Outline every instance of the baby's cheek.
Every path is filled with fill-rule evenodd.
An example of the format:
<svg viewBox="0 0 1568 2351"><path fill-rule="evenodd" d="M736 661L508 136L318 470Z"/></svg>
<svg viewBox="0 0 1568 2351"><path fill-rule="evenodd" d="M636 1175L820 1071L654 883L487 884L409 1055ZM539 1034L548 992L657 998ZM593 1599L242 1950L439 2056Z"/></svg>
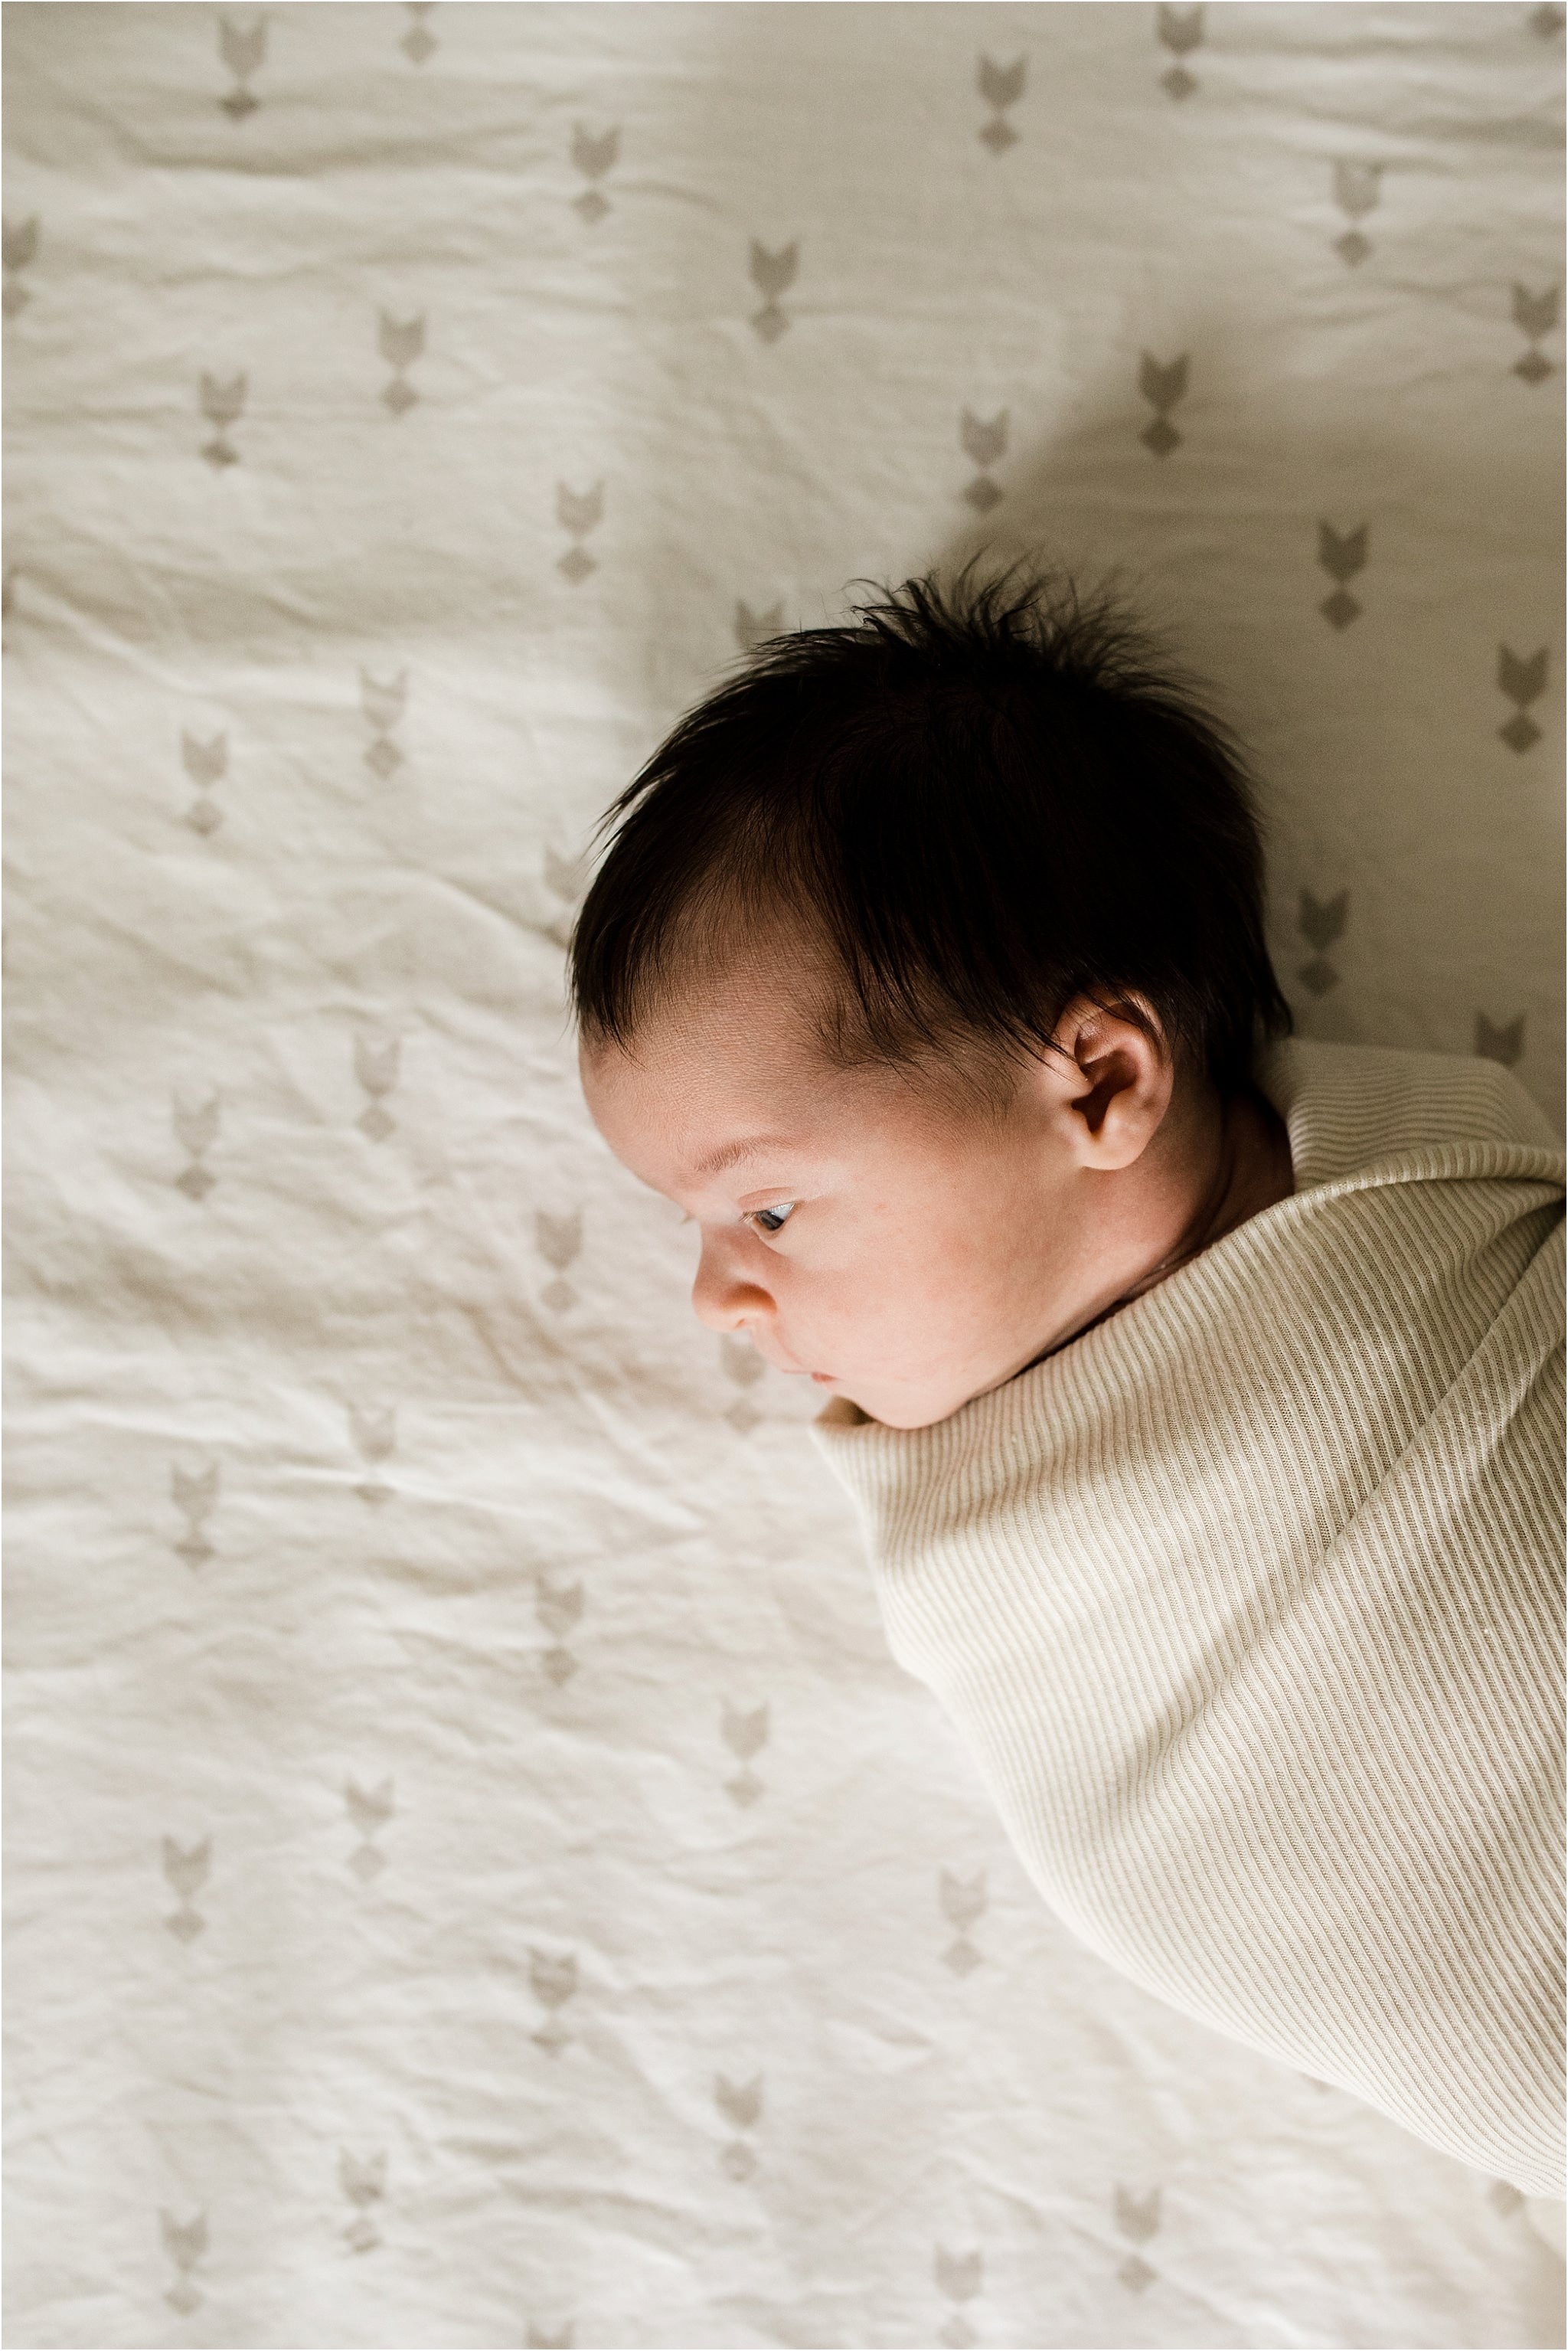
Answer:
<svg viewBox="0 0 1568 2351"><path fill-rule="evenodd" d="M956 1333L984 1328L992 1316L984 1287L976 1278L976 1269L958 1249L910 1248L890 1255L874 1281L856 1286L849 1311L863 1339L876 1341L908 1360L950 1347Z"/></svg>
<svg viewBox="0 0 1568 2351"><path fill-rule="evenodd" d="M907 1363L936 1347L950 1347L955 1330L981 1331L991 1320L992 1259L977 1246L972 1220L959 1214L948 1195L916 1189L913 1199L901 1199L891 1185L866 1198L832 1235L832 1248L800 1268L800 1287L780 1301L789 1326L798 1315L801 1342L810 1335L827 1369L836 1343L849 1360Z"/></svg>

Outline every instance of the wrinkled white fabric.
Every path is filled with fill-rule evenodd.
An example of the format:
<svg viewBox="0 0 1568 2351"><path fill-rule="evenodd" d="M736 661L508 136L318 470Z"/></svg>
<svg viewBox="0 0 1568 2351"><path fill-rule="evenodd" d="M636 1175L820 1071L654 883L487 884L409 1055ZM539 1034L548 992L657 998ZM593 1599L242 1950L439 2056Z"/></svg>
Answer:
<svg viewBox="0 0 1568 2351"><path fill-rule="evenodd" d="M1178 2014L1085 1950L1039 1899L939 1708L889 1657L849 1502L806 1434L820 1396L691 1317L692 1232L610 1160L582 1111L560 978L591 827L673 722L766 630L838 619L852 584L1032 546L1125 580L1251 747L1270 823L1270 946L1304 1030L1508 1057L1532 1096L1561 1111L1560 23L1551 6L1155 5L135 5L5 9L5 841L7 2338L37 2346L807 2346L1454 2344L1505 2351L1561 2342L1560 2291L1512 2190L1420 2145L1370 2109Z"/></svg>

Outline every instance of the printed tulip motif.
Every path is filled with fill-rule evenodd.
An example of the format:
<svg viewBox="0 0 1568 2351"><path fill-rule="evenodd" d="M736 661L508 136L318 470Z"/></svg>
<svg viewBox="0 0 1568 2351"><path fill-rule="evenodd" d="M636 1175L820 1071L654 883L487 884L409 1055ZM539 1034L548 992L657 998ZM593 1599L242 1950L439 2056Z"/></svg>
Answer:
<svg viewBox="0 0 1568 2351"><path fill-rule="evenodd" d="M550 2057L558 2057L570 2040L558 2011L575 1996L580 1987L575 1953L554 1956L529 1948L529 1980L535 1997L547 2011L544 2025L531 2037Z"/></svg>
<svg viewBox="0 0 1568 2351"><path fill-rule="evenodd" d="M1142 395L1156 412L1139 437L1156 457L1165 457L1180 445L1181 436L1169 420L1169 413L1186 396L1189 376L1189 355L1184 354L1164 364L1145 350L1141 359L1139 386Z"/></svg>
<svg viewBox="0 0 1568 2351"><path fill-rule="evenodd" d="M575 541L566 555L559 559L557 567L575 586L599 567L580 541L602 520L605 486L601 478L589 492L576 494L560 483L557 483L557 510L559 521Z"/></svg>
<svg viewBox="0 0 1568 2351"><path fill-rule="evenodd" d="M979 2295L983 2283L984 2266L982 2252L977 2248L962 2255L954 2254L939 2244L934 2249L933 2272L938 2291L956 2306L941 2327L938 2339L947 2351L970 2351L978 2340L963 2306Z"/></svg>
<svg viewBox="0 0 1568 2351"><path fill-rule="evenodd" d="M1161 4L1157 12L1156 37L1177 61L1161 77L1162 86L1172 99L1178 101L1190 96L1200 85L1179 60L1201 46L1204 28L1202 5L1176 6Z"/></svg>
<svg viewBox="0 0 1568 2351"><path fill-rule="evenodd" d="M216 428L213 438L203 445L201 455L217 472L239 462L239 454L227 437L227 428L237 422L244 411L248 392L248 378L244 371L225 381L204 371L200 379L199 403L202 414Z"/></svg>
<svg viewBox="0 0 1568 2351"><path fill-rule="evenodd" d="M393 1815L393 1781L388 1777L375 1790L364 1790L350 1777L346 1781L343 1792L346 1808L361 1842L347 1864L362 1884L367 1885L386 1866L386 1857L373 1842Z"/></svg>
<svg viewBox="0 0 1568 2351"><path fill-rule="evenodd" d="M220 1466L214 1461L198 1473L184 1473L177 1464L172 1465L171 1479L173 1504L187 1519L187 1532L174 1549L193 1572L214 1555L212 1547L204 1539L204 1522L216 1506L220 1479Z"/></svg>
<svg viewBox="0 0 1568 2351"><path fill-rule="evenodd" d="M751 316L750 322L761 340L770 343L785 331L790 321L778 304L778 297L789 289L798 275L799 244L796 240L774 255L754 238L749 246L749 274L754 285L765 297L764 306Z"/></svg>
<svg viewBox="0 0 1568 2351"><path fill-rule="evenodd" d="M747 1337L727 1332L720 1340L720 1358L726 1375L744 1392L728 1408L725 1416L743 1437L758 1425L762 1416L745 1392L761 1380L767 1365Z"/></svg>
<svg viewBox="0 0 1568 2351"><path fill-rule="evenodd" d="M1511 287L1511 315L1513 322L1527 338L1528 349L1513 364L1513 373L1532 386L1544 381L1553 373L1552 364L1540 349L1541 341L1557 327L1560 303L1560 288L1553 285L1536 294L1516 281Z"/></svg>
<svg viewBox="0 0 1568 2351"><path fill-rule="evenodd" d="M547 885L555 896L562 902L563 911L544 926L548 935L564 949L570 945L577 904L582 893L587 876L588 860L563 857L548 846L543 851L543 872Z"/></svg>
<svg viewBox="0 0 1568 2351"><path fill-rule="evenodd" d="M249 81L266 61L267 29L266 16L257 16L247 29L241 29L225 17L219 20L219 57L235 78L235 89L217 101L233 121L241 122L256 110L259 102L249 90Z"/></svg>
<svg viewBox="0 0 1568 2351"><path fill-rule="evenodd" d="M4 284L0 305L6 319L16 317L30 300L29 292L20 275L37 256L39 224L37 216L31 216L16 225L7 220L0 225L0 259L3 263Z"/></svg>
<svg viewBox="0 0 1568 2351"><path fill-rule="evenodd" d="M426 21L431 12L433 0L404 0L412 23L399 42L399 47L415 66L423 65L435 51L439 45L427 28Z"/></svg>
<svg viewBox="0 0 1568 2351"><path fill-rule="evenodd" d="M1368 527L1364 524L1341 536L1325 521L1319 521L1318 563L1338 585L1318 609L1336 631L1343 631L1359 616L1364 607L1347 591L1345 583L1364 569L1368 553Z"/></svg>
<svg viewBox="0 0 1568 2351"><path fill-rule="evenodd" d="M221 732L205 744L182 730L182 761L188 778L198 787L198 795L185 813L185 822L200 834L206 836L223 823L223 814L210 796L213 788L223 778L227 768L227 735Z"/></svg>
<svg viewBox="0 0 1568 2351"><path fill-rule="evenodd" d="M596 225L612 208L594 183L605 176L619 158L621 128L614 125L596 137L591 135L580 124L574 127L571 148L571 163L591 183L573 202L573 208L590 226Z"/></svg>
<svg viewBox="0 0 1568 2351"><path fill-rule="evenodd" d="M561 856L548 846L543 852L543 865L546 881L552 891L569 905L574 905L580 893L585 875L582 861Z"/></svg>
<svg viewBox="0 0 1568 2351"><path fill-rule="evenodd" d="M983 1962L983 1955L968 1938L968 1929L977 1924L988 1907L986 1872L977 1872L971 1880L961 1880L944 1867L939 1876L939 1903L944 1917L956 1931L956 1939L942 1955L946 1965L961 1979Z"/></svg>
<svg viewBox="0 0 1568 2351"><path fill-rule="evenodd" d="M1004 119L1004 110L1016 103L1025 88L1027 59L1021 56L1004 70L983 55L978 59L977 82L979 93L986 104L994 110L992 119L977 135L996 157L1002 156L1019 136Z"/></svg>
<svg viewBox="0 0 1568 2351"><path fill-rule="evenodd" d="M738 1806L750 1807L764 1792L764 1783L749 1768L750 1759L767 1745L769 1735L769 1707L765 1703L749 1713L742 1713L726 1702L722 1708L721 1733L725 1743L743 1766L737 1774L725 1782L727 1792Z"/></svg>
<svg viewBox="0 0 1568 2351"><path fill-rule="evenodd" d="M961 494L978 513L986 513L1006 495L990 478L988 469L1006 453L1009 427L1009 411L1004 408L988 423L966 407L960 414L960 443L965 451L981 470Z"/></svg>
<svg viewBox="0 0 1568 2351"><path fill-rule="evenodd" d="M758 2159L753 2143L745 2134L754 2131L760 2119L763 2102L763 2077L759 2073L745 2085L733 2084L722 2073L716 2076L714 2095L721 2115L731 2126L734 2134L720 2150L719 2164L730 2179L741 2184L750 2179L757 2169Z"/></svg>
<svg viewBox="0 0 1568 2351"><path fill-rule="evenodd" d="M384 309L379 312L378 340L379 352L394 372L380 395L383 403L394 416L401 416L416 403L419 396L406 380L406 371L425 350L426 320L423 314L401 322Z"/></svg>
<svg viewBox="0 0 1568 2351"><path fill-rule="evenodd" d="M1384 163L1341 159L1333 163L1333 182L1334 202L1353 225L1336 242L1335 249L1349 266L1358 266L1373 250L1370 241L1354 225L1377 206L1380 196Z"/></svg>
<svg viewBox="0 0 1568 2351"><path fill-rule="evenodd" d="M543 1210L536 1212L536 1243L540 1255L556 1270L556 1278L548 1284L542 1293L543 1301L557 1311L563 1311L577 1302L577 1292L564 1277L566 1270L575 1259L582 1248L583 1224L581 1209L563 1215L553 1215Z"/></svg>
<svg viewBox="0 0 1568 2351"><path fill-rule="evenodd" d="M737 642L743 653L750 654L769 637L783 631L784 624L784 604L779 601L766 611L754 614L744 601L737 599L734 629Z"/></svg>
<svg viewBox="0 0 1568 2351"><path fill-rule="evenodd" d="M181 2223L166 2210L161 2210L161 2228L165 2252L177 2273L174 2284L165 2293L165 2301L183 2316L187 2316L200 2306L204 2298L192 2281L192 2274L208 2250L207 2215L200 2210L191 2220Z"/></svg>
<svg viewBox="0 0 1568 2351"><path fill-rule="evenodd" d="M354 1068L359 1084L371 1099L354 1123L373 1142L382 1142L395 1131L395 1122L382 1106L383 1099L396 1088L401 1055L401 1040L396 1037L366 1031L355 1037L353 1051Z"/></svg>
<svg viewBox="0 0 1568 2351"><path fill-rule="evenodd" d="M542 1573L538 1581L535 1597L535 1614L543 1630L550 1636L551 1646L543 1653L542 1667L549 1678L559 1688L579 1670L579 1662L564 1643L582 1616L587 1600L581 1581L570 1585L555 1586Z"/></svg>
<svg viewBox="0 0 1568 2351"><path fill-rule="evenodd" d="M1513 716L1498 730L1501 739L1521 755L1541 739L1541 730L1527 714L1529 706L1540 698L1547 684L1549 651L1543 646L1526 659L1516 655L1505 645L1500 646L1497 680L1500 692L1516 705Z"/></svg>
<svg viewBox="0 0 1568 2351"><path fill-rule="evenodd" d="M391 1457L396 1447L396 1408L363 1408L351 1403L346 1409L352 1442L362 1461L371 1468L371 1475L355 1488L360 1499L375 1508L391 1499L394 1490L374 1476L374 1467Z"/></svg>
<svg viewBox="0 0 1568 2351"><path fill-rule="evenodd" d="M1299 968L1298 977L1314 996L1322 996L1338 983L1342 974L1327 960L1324 950L1345 932L1350 898L1349 888L1342 889L1332 901L1319 902L1309 889L1301 889L1300 902L1298 926L1310 946L1319 950L1314 958Z"/></svg>
<svg viewBox="0 0 1568 2351"><path fill-rule="evenodd" d="M384 2198L387 2158L383 2150L361 2161L341 2148L340 2152L340 2181L343 2193L355 2209L356 2218L343 2231L346 2241L356 2253L363 2253L379 2246L382 2241L369 2213L370 2206Z"/></svg>
<svg viewBox="0 0 1568 2351"><path fill-rule="evenodd" d="M1138 2243L1146 2242L1160 2227L1161 2190L1156 2187L1140 2198L1118 2182L1113 2193L1113 2216L1116 2231ZM1142 2293L1158 2273L1134 2252L1124 2259L1117 2271L1118 2279L1130 2292Z"/></svg>
<svg viewBox="0 0 1568 2351"><path fill-rule="evenodd" d="M173 1181L192 1202L201 1203L217 1180L202 1163L203 1155L218 1137L222 1105L215 1091L206 1102L197 1107L183 1105L176 1095L173 1101L172 1118L175 1136L189 1155L191 1163Z"/></svg>
<svg viewBox="0 0 1568 2351"><path fill-rule="evenodd" d="M1506 1067L1513 1067L1522 1056L1527 1016L1521 1012L1505 1026L1495 1026L1479 1010L1475 1017L1474 1049L1476 1055L1494 1060Z"/></svg>
<svg viewBox="0 0 1568 2351"><path fill-rule="evenodd" d="M402 762L405 754L392 739L392 729L401 722L406 704L410 674L406 668L384 682L377 680L361 665L359 671L362 715L371 733L371 741L363 755L365 763L385 782Z"/></svg>
<svg viewBox="0 0 1568 2351"><path fill-rule="evenodd" d="M205 1922L193 1907L192 1898L206 1880L211 1855L211 1835L186 1851L172 1837L165 1835L162 1841L162 1870L167 1882L180 1899L179 1907L163 1920L168 1931L187 1944L204 1930Z"/></svg>

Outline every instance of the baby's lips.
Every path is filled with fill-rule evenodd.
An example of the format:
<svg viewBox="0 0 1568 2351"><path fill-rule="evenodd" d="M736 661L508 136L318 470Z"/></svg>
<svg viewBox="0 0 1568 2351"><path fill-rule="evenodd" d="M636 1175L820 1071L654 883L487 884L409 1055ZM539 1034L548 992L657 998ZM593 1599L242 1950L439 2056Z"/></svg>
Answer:
<svg viewBox="0 0 1568 2351"><path fill-rule="evenodd" d="M807 1367L788 1360L779 1360L762 1348L747 1325L747 1329L754 1346L774 1368L789 1375L808 1375ZM831 1384L836 1375L812 1371L809 1374L818 1384Z"/></svg>

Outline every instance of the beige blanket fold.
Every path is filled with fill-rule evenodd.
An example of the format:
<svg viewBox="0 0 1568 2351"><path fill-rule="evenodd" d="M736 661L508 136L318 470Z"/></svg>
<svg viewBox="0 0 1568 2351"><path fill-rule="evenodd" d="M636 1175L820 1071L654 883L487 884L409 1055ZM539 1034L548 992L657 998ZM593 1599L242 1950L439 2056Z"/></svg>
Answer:
<svg viewBox="0 0 1568 2351"><path fill-rule="evenodd" d="M1540 1111L1493 1062L1295 1040L1270 1048L1256 1076L1289 1124L1298 1188L1051 1357L926 1430L889 1430L835 1398L814 1432L862 1511L894 1656L933 1690L961 1729L1033 1881L1070 1927L1125 1974L1195 2018L1355 2094L1431 2145L1535 2195L1563 2195L1563 1159Z"/></svg>

